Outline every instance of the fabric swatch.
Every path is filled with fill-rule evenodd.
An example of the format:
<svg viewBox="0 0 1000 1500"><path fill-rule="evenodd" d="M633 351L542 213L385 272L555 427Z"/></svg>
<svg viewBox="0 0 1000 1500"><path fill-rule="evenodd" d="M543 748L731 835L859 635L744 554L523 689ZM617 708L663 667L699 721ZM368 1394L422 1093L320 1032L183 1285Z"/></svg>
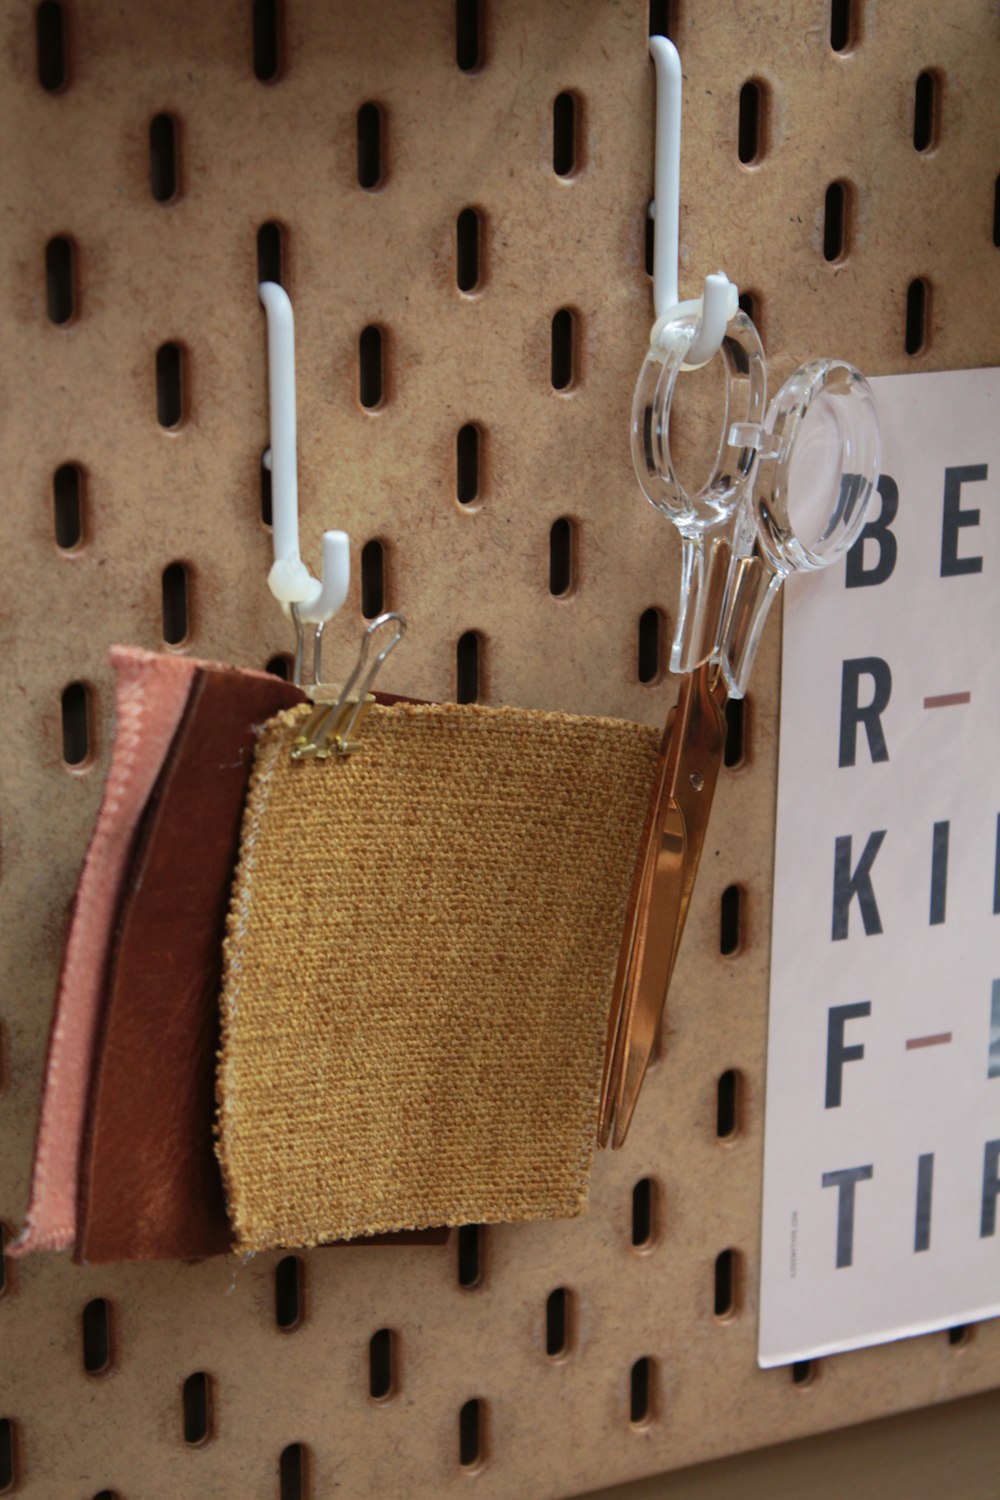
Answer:
<svg viewBox="0 0 1000 1500"><path fill-rule="evenodd" d="M110 938L135 830L183 712L197 665L192 660L115 646L109 655L115 675L116 730L102 804L83 864L66 939L49 1041L26 1227L8 1252L16 1257L40 1249L63 1249L74 1244L80 1145Z"/></svg>
<svg viewBox="0 0 1000 1500"><path fill-rule="evenodd" d="M282 713L261 735L244 816L240 857L227 926L218 1089L218 1150L238 1249L261 1250L426 1226L573 1216L585 1208L611 995L636 852L653 785L659 734L634 723L501 708L402 705L373 708L363 728L361 751L350 759L292 763L288 747L308 708Z"/></svg>
<svg viewBox="0 0 1000 1500"><path fill-rule="evenodd" d="M93 1263L161 1258L198 1258L228 1251L231 1239L212 1140L222 938L256 729L281 708L301 701L302 692L272 675L200 665L175 740L142 819L120 906L91 1078L87 1127L81 1162L76 1259Z"/></svg>

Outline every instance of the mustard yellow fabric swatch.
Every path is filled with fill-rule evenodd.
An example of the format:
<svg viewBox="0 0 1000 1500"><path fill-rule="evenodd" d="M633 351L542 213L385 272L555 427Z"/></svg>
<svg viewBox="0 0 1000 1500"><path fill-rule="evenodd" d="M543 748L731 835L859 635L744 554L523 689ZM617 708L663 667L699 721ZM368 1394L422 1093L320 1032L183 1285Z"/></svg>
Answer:
<svg viewBox="0 0 1000 1500"><path fill-rule="evenodd" d="M228 922L218 1085L218 1148L237 1245L244 1250L299 1246L405 1228L574 1216L586 1203L608 1013L630 880L656 764L657 733L628 722L482 706L375 706L364 725L362 750L350 759L292 764L288 749L308 704L271 720L259 739Z"/></svg>

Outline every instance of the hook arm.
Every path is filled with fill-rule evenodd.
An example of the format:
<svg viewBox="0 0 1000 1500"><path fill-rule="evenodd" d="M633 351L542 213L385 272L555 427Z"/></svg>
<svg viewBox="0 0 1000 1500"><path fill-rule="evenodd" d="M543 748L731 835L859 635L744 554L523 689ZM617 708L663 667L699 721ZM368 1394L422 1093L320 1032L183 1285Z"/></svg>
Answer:
<svg viewBox="0 0 1000 1500"><path fill-rule="evenodd" d="M679 302L678 281L682 71L678 52L673 43L663 36L652 36L648 43L654 64L656 80L655 113L654 201L655 223L653 265L653 286L654 309L657 319Z"/></svg>
<svg viewBox="0 0 1000 1500"><path fill-rule="evenodd" d="M681 111L683 80L679 51L668 38L655 35L648 40L656 75L653 282L654 309L656 321L699 306L701 314L700 323L685 360L685 368L696 368L711 359L722 344L728 322L738 309L738 291L722 272L705 277L703 296L698 303L679 303L679 225Z"/></svg>
<svg viewBox="0 0 1000 1500"><path fill-rule="evenodd" d="M342 607L348 591L350 575L349 540L345 532L331 531L324 533L322 583L314 579L302 561L299 546L294 318L291 302L285 290L275 282L261 282L257 290L266 315L268 348L270 446L265 461L272 475L273 564L267 581L273 595L287 612L295 604L301 622L319 623L329 620Z"/></svg>
<svg viewBox="0 0 1000 1500"><path fill-rule="evenodd" d="M273 282L262 282L257 290L266 315L268 352L270 445L267 462L272 478L272 507L273 549L275 561L300 561L298 515L297 456L294 320L290 300L282 287Z"/></svg>

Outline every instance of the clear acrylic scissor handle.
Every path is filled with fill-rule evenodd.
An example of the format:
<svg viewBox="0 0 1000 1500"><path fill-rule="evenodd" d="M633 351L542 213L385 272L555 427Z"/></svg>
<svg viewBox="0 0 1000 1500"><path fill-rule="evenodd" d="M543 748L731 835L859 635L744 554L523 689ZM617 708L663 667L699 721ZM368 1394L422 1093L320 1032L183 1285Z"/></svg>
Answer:
<svg viewBox="0 0 1000 1500"><path fill-rule="evenodd" d="M682 570L680 596L670 662L673 673L689 673L718 653L729 614L734 559L752 547L751 518L744 497L756 463L766 399L766 367L760 337L752 321L741 310L730 320L720 353L726 369L725 411L711 476L700 489L689 495L676 474L670 447L670 414L676 383L698 330L698 311L667 314L656 323L638 379L632 407L631 446L636 475L645 496L674 522L682 536Z"/></svg>
<svg viewBox="0 0 1000 1500"><path fill-rule="evenodd" d="M859 536L880 471L880 434L871 388L858 370L841 359L820 359L801 366L783 385L769 407L759 447L751 500L755 533L753 549L735 559L728 589L728 618L718 657L731 697L744 696L764 623L781 583L791 572L816 570L832 564L846 553Z"/></svg>

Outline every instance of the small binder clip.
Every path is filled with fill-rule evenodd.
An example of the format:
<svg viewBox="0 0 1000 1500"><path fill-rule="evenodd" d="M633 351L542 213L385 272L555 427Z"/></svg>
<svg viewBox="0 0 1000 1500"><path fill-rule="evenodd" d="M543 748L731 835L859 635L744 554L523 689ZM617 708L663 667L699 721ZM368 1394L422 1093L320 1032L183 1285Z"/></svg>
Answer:
<svg viewBox="0 0 1000 1500"><path fill-rule="evenodd" d="M406 629L406 620L400 614L391 612L380 615L368 625L362 638L358 660L348 680L333 703L319 704L304 722L300 731L293 741L290 753L292 761L325 760L334 755L344 758L356 752L362 746L358 734L375 697L370 690L382 665L401 640ZM396 629L364 673L373 636L391 623Z"/></svg>

